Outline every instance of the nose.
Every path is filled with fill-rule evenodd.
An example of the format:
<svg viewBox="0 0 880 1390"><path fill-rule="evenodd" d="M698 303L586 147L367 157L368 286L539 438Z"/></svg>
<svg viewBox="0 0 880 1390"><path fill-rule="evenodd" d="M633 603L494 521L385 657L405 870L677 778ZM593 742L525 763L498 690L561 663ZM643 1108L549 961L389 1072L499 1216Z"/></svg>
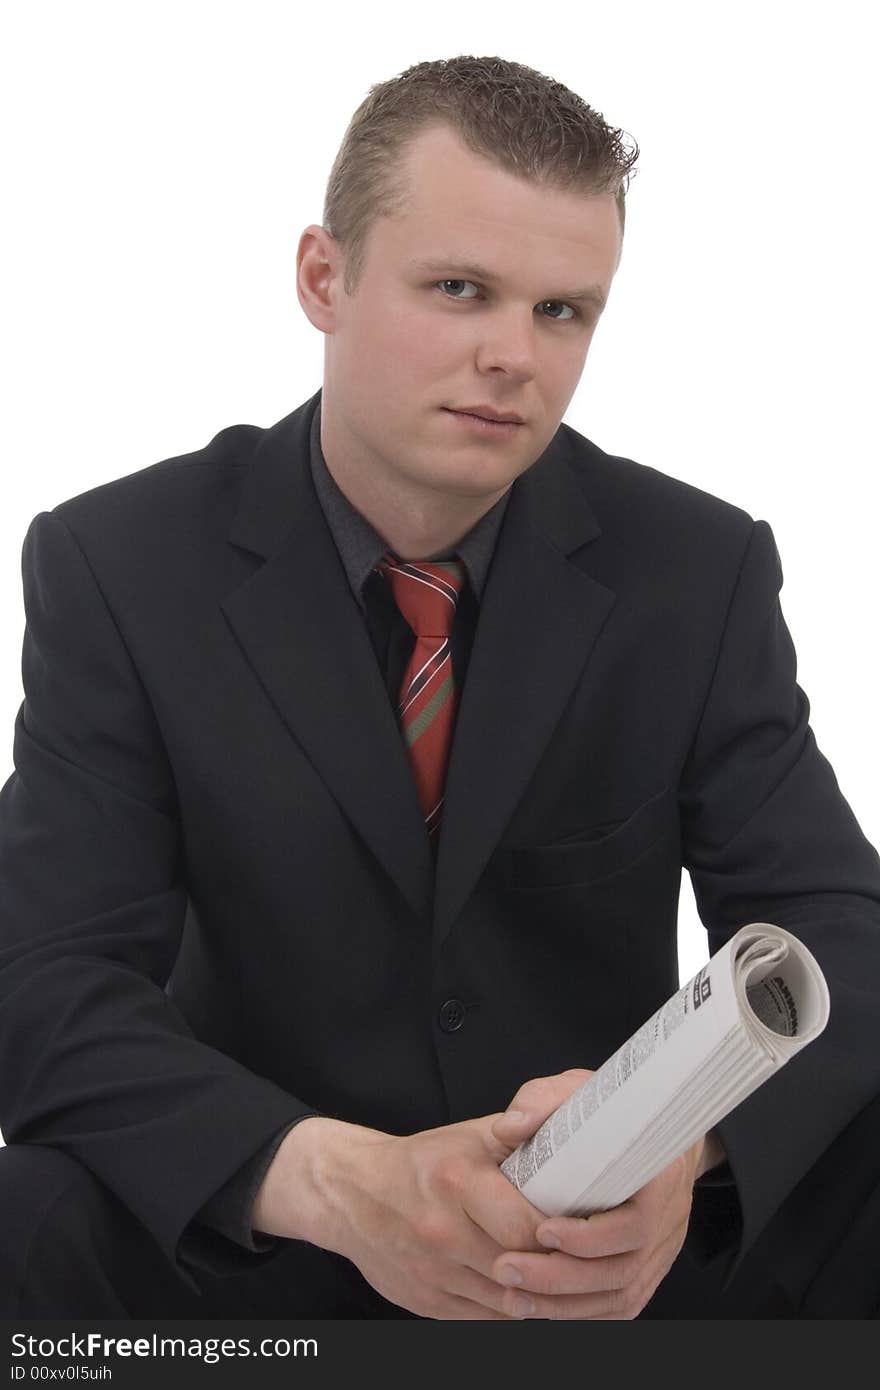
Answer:
<svg viewBox="0 0 880 1390"><path fill-rule="evenodd" d="M533 310L524 312L518 308L505 314L499 313L485 320L483 333L477 350L477 365L481 372L500 370L512 377L526 380L535 376L537 362L536 329Z"/></svg>

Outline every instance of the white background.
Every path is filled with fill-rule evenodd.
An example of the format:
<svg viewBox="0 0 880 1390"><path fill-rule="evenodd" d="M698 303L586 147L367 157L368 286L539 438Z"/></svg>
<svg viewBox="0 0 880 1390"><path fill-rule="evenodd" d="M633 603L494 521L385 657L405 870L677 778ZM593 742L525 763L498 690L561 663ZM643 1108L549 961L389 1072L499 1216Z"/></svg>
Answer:
<svg viewBox="0 0 880 1390"><path fill-rule="evenodd" d="M515 58L565 83L638 141L642 154L629 193L623 259L567 421L611 453L628 455L735 503L773 526L785 573L783 607L799 654L799 679L811 701L813 730L868 838L880 843L877 728L876 555L878 244L876 75L870 4L579 4L513 8L507 3L446 3L436 11L374 3L363 11L254 0L124 4L81 1L9 7L4 24L2 185L7 211L2 226L3 503L0 518L0 784L12 771L12 726L21 698L21 544L32 516L88 488L204 444L224 426L245 421L269 426L321 385L323 339L302 314L295 292L295 252L301 229L322 219L324 184L348 120L371 86L422 60L466 52ZM680 936L682 979L689 978L708 955L684 874Z"/></svg>

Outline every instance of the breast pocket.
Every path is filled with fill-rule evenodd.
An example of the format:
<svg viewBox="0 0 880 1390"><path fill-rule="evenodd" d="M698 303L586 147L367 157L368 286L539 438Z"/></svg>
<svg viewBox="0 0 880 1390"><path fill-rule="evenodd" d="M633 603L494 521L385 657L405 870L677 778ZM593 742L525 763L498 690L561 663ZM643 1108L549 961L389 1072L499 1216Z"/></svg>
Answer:
<svg viewBox="0 0 880 1390"><path fill-rule="evenodd" d="M632 868L655 846L678 833L677 803L674 788L667 787L639 806L627 817L619 821L592 826L558 841L541 845L508 848L505 857L505 876L509 887L516 890L548 888L591 883Z"/></svg>

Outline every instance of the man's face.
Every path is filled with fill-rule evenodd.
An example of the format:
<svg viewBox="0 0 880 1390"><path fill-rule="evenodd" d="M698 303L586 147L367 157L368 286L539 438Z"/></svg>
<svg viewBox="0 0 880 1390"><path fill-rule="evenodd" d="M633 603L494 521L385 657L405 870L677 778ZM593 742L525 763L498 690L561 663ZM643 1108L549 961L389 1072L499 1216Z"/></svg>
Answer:
<svg viewBox="0 0 880 1390"><path fill-rule="evenodd" d="M498 496L543 453L556 431L581 376L588 349L622 249L619 216L613 196L542 190L473 154L447 126L433 126L412 141L407 160L412 201L404 216L378 218L370 230L362 279L350 298L342 288L341 258L332 290L333 314L325 342L325 398L334 415L330 438L360 468L384 471L383 484L470 497ZM481 406L522 417L522 424L488 432L456 412ZM472 267L492 272L493 281Z"/></svg>

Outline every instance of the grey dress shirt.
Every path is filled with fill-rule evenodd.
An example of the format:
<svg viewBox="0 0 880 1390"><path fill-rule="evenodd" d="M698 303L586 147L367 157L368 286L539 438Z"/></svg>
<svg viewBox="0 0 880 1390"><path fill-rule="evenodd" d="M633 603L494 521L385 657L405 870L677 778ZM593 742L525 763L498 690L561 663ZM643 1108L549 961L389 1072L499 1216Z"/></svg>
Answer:
<svg viewBox="0 0 880 1390"><path fill-rule="evenodd" d="M415 637L397 608L386 584L373 569L390 547L345 496L329 472L320 446L320 402L312 422L310 441L311 474L318 499L355 598L362 611L394 707ZM456 545L454 550L423 557L428 560L459 558L467 576L459 598L451 640L453 670L458 691L462 691L481 599L510 494L510 488ZM282 1140L298 1121L284 1127L226 1182L198 1212L195 1220L248 1250L265 1253L279 1244L279 1238L251 1230L250 1216L256 1194ZM686 1247L701 1266L739 1242L741 1211L732 1172L727 1161L698 1180Z"/></svg>

